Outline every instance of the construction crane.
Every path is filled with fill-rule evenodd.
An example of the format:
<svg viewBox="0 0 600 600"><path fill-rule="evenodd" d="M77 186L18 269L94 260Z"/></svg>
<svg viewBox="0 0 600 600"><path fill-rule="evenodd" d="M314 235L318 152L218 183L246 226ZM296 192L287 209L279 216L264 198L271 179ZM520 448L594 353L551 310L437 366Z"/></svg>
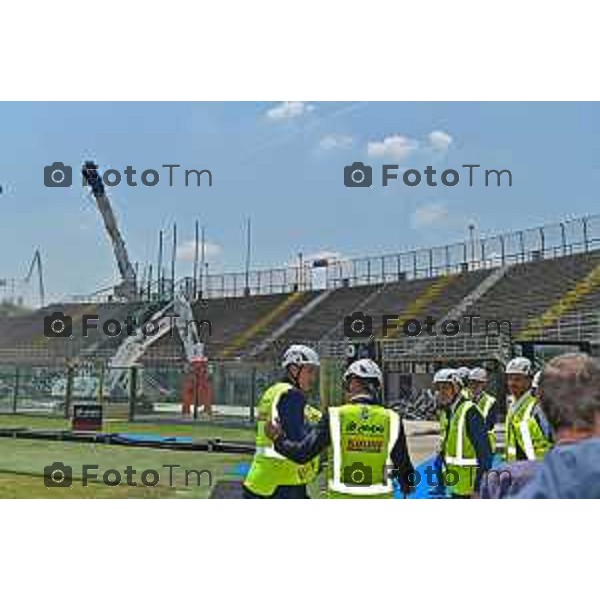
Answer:
<svg viewBox="0 0 600 600"><path fill-rule="evenodd" d="M209 380L207 360L204 354L204 345L188 299L182 292L177 292L173 300L150 316L136 331L134 335L126 337L108 364L109 368L103 392L109 395L118 389L125 390L130 388L131 367L141 368L140 360L149 348L175 329L178 333L189 369L184 379L182 389L182 413L189 416L194 406L201 402L207 415L212 414L212 387Z"/></svg>
<svg viewBox="0 0 600 600"><path fill-rule="evenodd" d="M82 168L82 174L93 195L104 222L105 228L111 240L121 277L121 282L114 287L115 296L130 301L136 300L138 296L136 272L131 263L113 211L105 191L102 179L98 172L98 166L92 161L86 161Z"/></svg>
<svg viewBox="0 0 600 600"><path fill-rule="evenodd" d="M40 303L40 307L44 307L45 303L45 291L43 275L43 269L40 250L36 248L36 250L27 275L24 280L26 284L29 284L34 271L37 267L38 277L39 295Z"/></svg>
<svg viewBox="0 0 600 600"><path fill-rule="evenodd" d="M0 279L0 288L10 288L9 295L5 296L2 301L9 304L14 304L20 307L23 303L23 294L27 292L23 288L23 284L30 285L35 270L37 270L38 296L40 309L45 305L45 290L41 254L38 248L36 249L28 270L27 274L23 280L11 278L7 279Z"/></svg>
<svg viewBox="0 0 600 600"><path fill-rule="evenodd" d="M204 347L190 303L184 292L174 292L171 301L159 308L139 326L134 335L126 337L109 362L109 371L105 388L109 394L119 388L129 388L131 367L140 366L140 361L147 349L174 329L178 332L183 348L183 352L190 369L184 384L183 410L189 412L192 397L197 398L200 394L204 400L205 410L209 413L212 400L212 390L208 382L207 369L207 360L204 354ZM82 168L82 174L94 197L103 219L106 230L110 236L122 281L114 288L116 296L128 301L138 300L137 280L136 273L129 259L125 244L119 230L115 216L105 191L103 182L98 172L98 167L93 161L86 161ZM147 331L154 332L148 336ZM152 329L147 328L151 323Z"/></svg>

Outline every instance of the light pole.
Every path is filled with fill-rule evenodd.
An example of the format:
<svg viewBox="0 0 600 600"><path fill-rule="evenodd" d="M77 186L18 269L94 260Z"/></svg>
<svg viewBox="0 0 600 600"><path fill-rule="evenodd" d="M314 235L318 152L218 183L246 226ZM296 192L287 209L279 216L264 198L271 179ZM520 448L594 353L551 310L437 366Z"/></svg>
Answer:
<svg viewBox="0 0 600 600"><path fill-rule="evenodd" d="M195 222L195 231L194 254L193 275L193 279L192 296L194 302L197 299L198 291L197 287L198 285L199 247L199 223L197 219Z"/></svg>
<svg viewBox="0 0 600 600"><path fill-rule="evenodd" d="M468 227L470 236L471 252L471 263L474 264L475 258L475 242L474 235L475 225L470 223Z"/></svg>
<svg viewBox="0 0 600 600"><path fill-rule="evenodd" d="M247 239L246 250L245 273L245 285L244 296L250 296L249 281L250 268L251 256L251 221L249 217L247 220L247 233L246 237Z"/></svg>
<svg viewBox="0 0 600 600"><path fill-rule="evenodd" d="M303 280L303 274L302 270L303 266L303 256L302 252L298 252L298 272L297 283L298 291L302 290Z"/></svg>

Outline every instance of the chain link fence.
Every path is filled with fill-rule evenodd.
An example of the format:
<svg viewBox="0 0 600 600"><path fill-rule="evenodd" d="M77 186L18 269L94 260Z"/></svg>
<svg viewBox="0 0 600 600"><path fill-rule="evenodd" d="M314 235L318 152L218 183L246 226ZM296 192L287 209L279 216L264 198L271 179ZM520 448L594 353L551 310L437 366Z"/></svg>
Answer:
<svg viewBox="0 0 600 600"><path fill-rule="evenodd" d="M180 361L116 369L110 367L103 361L74 365L0 365L0 413L38 415L72 418L74 404L90 403L101 404L105 418L138 421L207 421L234 424L251 424L255 422L257 403L264 391L282 376L282 371L275 362L250 363L235 361L212 361L192 365ZM342 398L341 375L345 361L328 359L322 370L320 384L309 401L313 404L338 404Z"/></svg>

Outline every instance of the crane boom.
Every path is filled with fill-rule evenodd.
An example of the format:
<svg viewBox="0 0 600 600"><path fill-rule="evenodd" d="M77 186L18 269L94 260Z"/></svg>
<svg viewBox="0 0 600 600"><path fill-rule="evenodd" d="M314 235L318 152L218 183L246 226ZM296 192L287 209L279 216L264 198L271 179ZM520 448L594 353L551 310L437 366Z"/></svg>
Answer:
<svg viewBox="0 0 600 600"><path fill-rule="evenodd" d="M102 180L98 173L98 166L93 161L86 161L82 168L82 173L91 190L103 219L106 230L111 240L118 267L122 280L120 284L115 287L115 294L130 301L137 299L137 292L136 273L130 261L124 241L119 230L116 218L106 194Z"/></svg>
<svg viewBox="0 0 600 600"><path fill-rule="evenodd" d="M155 343L175 328L179 335L186 361L190 364L204 359L204 346L193 313L191 305L183 293L178 292L172 301L161 308L140 325L133 336L127 336L109 362L110 372L108 380L108 390L113 390L118 384L122 384L128 380L129 374L128 369L137 365L147 350ZM150 324L154 326L149 330L155 332L150 336L144 333L145 327Z"/></svg>
<svg viewBox="0 0 600 600"><path fill-rule="evenodd" d="M36 250L27 275L25 279L25 283L29 283L34 271L37 267L38 279L38 284L40 303L40 307L43 307L45 304L45 293L43 273L43 268L40 250L36 248Z"/></svg>

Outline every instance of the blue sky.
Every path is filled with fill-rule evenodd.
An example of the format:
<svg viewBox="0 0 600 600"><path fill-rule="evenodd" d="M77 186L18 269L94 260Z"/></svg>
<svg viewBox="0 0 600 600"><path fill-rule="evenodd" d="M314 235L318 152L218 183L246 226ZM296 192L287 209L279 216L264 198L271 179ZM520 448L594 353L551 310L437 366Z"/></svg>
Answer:
<svg viewBox="0 0 600 600"><path fill-rule="evenodd" d="M158 231L177 222L180 233L178 276L192 272L189 249L196 217L206 227L210 272L244 269L244 221L251 216L254 234L253 267L277 267L291 262L300 250L307 256L328 252L353 257L458 241L466 237L468 224L473 222L481 234L538 225L567 217L600 211L596 192L600 185L600 109L598 103L321 103L317 102L205 103L129 103L3 103L0 107L0 199L3 215L0 242L0 277L23 277L36 247L42 251L49 294L52 298L91 291L116 282L118 277L109 241L91 198L76 178L74 187L47 189L43 184L43 167L58 160L77 168L84 159L95 159L102 169L133 167L140 171L175 162L184 168L211 169L214 187L168 186L166 175L156 187L130 187L123 183L109 192L133 262L155 261ZM429 164L439 171L456 167L463 177L457 187L408 187L394 181L384 189L378 180L371 189L347 189L343 184L343 168L356 160L372 165L377 175L383 162L422 170ZM469 188L461 164L474 163L490 169L511 169L514 186Z"/></svg>

